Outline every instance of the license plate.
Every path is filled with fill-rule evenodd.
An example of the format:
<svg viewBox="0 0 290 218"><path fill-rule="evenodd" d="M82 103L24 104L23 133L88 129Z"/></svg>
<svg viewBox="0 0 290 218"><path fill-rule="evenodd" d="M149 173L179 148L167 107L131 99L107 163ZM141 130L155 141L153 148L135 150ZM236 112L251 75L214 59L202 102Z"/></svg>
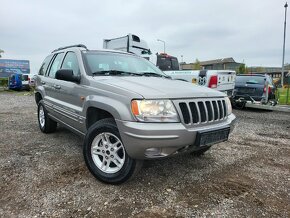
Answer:
<svg viewBox="0 0 290 218"><path fill-rule="evenodd" d="M198 132L197 134L196 141L195 145L198 146L210 146L210 145L225 141L227 140L230 132L230 128L226 128L224 129L216 130L208 132Z"/></svg>
<svg viewBox="0 0 290 218"><path fill-rule="evenodd" d="M239 92L245 94L251 94L255 92L255 89L253 88L241 88L243 89L238 89Z"/></svg>

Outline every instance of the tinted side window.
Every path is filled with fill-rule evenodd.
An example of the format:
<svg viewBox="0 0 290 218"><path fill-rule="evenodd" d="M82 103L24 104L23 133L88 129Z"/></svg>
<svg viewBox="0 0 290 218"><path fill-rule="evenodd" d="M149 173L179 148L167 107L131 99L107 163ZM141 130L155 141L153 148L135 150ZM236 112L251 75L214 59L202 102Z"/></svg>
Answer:
<svg viewBox="0 0 290 218"><path fill-rule="evenodd" d="M22 77L22 81L28 81L28 75L23 75Z"/></svg>
<svg viewBox="0 0 290 218"><path fill-rule="evenodd" d="M38 73L38 75L45 75L49 64L52 57L52 55L48 55L50 56L46 57L42 64L40 69Z"/></svg>
<svg viewBox="0 0 290 218"><path fill-rule="evenodd" d="M77 58L76 54L72 52L68 52L65 57L62 65L61 69L69 69L73 70L73 73L75 76L79 75L79 67Z"/></svg>
<svg viewBox="0 0 290 218"><path fill-rule="evenodd" d="M177 59L172 58L171 60L172 62L172 69L170 70L179 70L179 64Z"/></svg>
<svg viewBox="0 0 290 218"><path fill-rule="evenodd" d="M49 75L48 76L52 78L55 78L55 75L56 71L60 69L62 57L63 57L64 53L61 53L57 54L53 61L53 63L52 63L49 71Z"/></svg>
<svg viewBox="0 0 290 218"><path fill-rule="evenodd" d="M170 58L168 58L157 55L157 64L156 64L160 69L161 70L165 71L167 70L171 70L171 63Z"/></svg>

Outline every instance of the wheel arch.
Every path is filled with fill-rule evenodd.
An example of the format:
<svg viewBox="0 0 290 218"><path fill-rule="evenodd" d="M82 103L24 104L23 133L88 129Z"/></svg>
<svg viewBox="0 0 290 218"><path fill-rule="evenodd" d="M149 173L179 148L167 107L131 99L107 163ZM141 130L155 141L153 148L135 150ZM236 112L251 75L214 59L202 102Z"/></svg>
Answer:
<svg viewBox="0 0 290 218"><path fill-rule="evenodd" d="M87 129L95 122L101 119L106 118L113 118L116 120L134 120L134 118L131 112L130 101L126 102L125 102L107 97L101 96L87 96L86 101L83 108L84 114L86 118L86 127Z"/></svg>
<svg viewBox="0 0 290 218"><path fill-rule="evenodd" d="M35 95L35 101L37 105L38 105L38 104L43 98L41 94L42 93L36 92Z"/></svg>
<svg viewBox="0 0 290 218"><path fill-rule="evenodd" d="M86 115L86 129L89 129L90 125L91 126L98 121L107 118L111 118L115 119L113 115L109 112L108 111L94 106L91 106L87 108Z"/></svg>

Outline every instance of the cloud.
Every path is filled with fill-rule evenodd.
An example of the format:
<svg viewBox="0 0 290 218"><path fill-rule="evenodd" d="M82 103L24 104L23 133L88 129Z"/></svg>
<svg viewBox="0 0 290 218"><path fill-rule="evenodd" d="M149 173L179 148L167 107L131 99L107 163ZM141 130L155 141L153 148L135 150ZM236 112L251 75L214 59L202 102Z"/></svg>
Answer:
<svg viewBox="0 0 290 218"><path fill-rule="evenodd" d="M92 0L82 1L59 1L53 0L49 1L29 0L25 1L17 0L1 0L0 19L0 48L5 51L3 58L30 59L32 71L36 72L44 58L55 48L71 44L82 43L93 49L102 48L103 38L112 38L125 35L129 33L133 33L146 40L154 52L163 51L163 44L157 41L158 37L166 42L167 52L180 58L183 54L183 59L189 63L196 59L205 60L227 57L232 57L237 61L244 61L248 65L281 66L284 10L283 6L285 2L281 0L275 1L270 0L240 1L225 0L215 1L206 0L202 1L192 0L169 1L161 0L157 1L149 0L120 0L96 1ZM287 28L286 57L285 62L290 62L288 37L290 32Z"/></svg>

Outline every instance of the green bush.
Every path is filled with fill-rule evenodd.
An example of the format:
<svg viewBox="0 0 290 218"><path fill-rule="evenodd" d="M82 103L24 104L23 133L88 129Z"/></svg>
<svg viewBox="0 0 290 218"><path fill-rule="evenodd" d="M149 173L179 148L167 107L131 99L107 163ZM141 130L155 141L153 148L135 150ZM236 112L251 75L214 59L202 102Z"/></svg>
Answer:
<svg viewBox="0 0 290 218"><path fill-rule="evenodd" d="M9 82L8 78L0 78L0 87L8 87L8 80Z"/></svg>
<svg viewBox="0 0 290 218"><path fill-rule="evenodd" d="M283 105L288 104L286 105L290 105L290 88L278 88L277 91L279 104Z"/></svg>

